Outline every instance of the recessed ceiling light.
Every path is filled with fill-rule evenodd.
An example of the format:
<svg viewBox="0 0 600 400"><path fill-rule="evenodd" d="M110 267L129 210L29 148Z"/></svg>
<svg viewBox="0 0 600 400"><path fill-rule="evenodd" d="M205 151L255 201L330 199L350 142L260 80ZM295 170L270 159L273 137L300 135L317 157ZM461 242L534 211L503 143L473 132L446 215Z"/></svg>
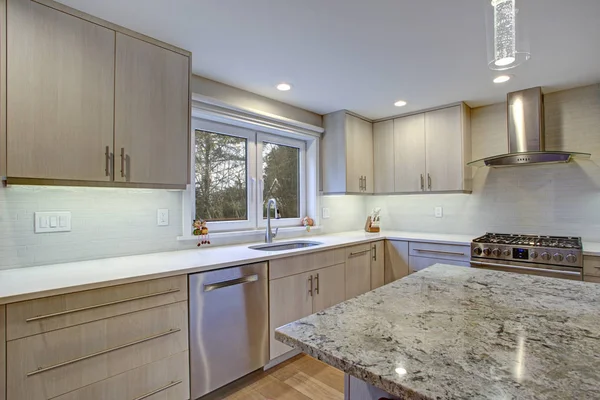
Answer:
<svg viewBox="0 0 600 400"><path fill-rule="evenodd" d="M401 100L396 102L393 104L397 107L402 107L408 104L406 103L408 102L404 101Z"/></svg>
<svg viewBox="0 0 600 400"><path fill-rule="evenodd" d="M506 82L511 79L511 77L507 75L497 76L493 81L495 83L502 83Z"/></svg>
<svg viewBox="0 0 600 400"><path fill-rule="evenodd" d="M278 90L283 91L289 91L291 89L291 85L287 83L281 83L276 86Z"/></svg>

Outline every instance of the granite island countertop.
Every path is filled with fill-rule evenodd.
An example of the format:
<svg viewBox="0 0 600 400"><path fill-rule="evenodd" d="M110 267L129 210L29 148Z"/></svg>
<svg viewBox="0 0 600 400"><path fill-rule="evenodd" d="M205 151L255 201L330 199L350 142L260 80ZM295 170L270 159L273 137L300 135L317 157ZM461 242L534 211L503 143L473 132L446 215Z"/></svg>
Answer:
<svg viewBox="0 0 600 400"><path fill-rule="evenodd" d="M600 398L600 285L581 282L438 264L410 276L280 328L274 333L277 339L393 395L411 399L583 399Z"/></svg>

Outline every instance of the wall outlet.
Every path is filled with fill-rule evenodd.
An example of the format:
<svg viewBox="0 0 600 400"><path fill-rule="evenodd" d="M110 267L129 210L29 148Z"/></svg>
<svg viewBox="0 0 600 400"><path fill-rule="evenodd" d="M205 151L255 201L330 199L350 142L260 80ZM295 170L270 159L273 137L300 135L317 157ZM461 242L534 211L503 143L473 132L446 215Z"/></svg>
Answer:
<svg viewBox="0 0 600 400"><path fill-rule="evenodd" d="M167 209L158 209L157 212L157 225L160 226L168 226L169 224L169 210Z"/></svg>
<svg viewBox="0 0 600 400"><path fill-rule="evenodd" d="M330 218L330 212L329 208L323 208L322 211L322 217L323 219L327 219Z"/></svg>
<svg viewBox="0 0 600 400"><path fill-rule="evenodd" d="M438 206L434 208L434 214L436 218L442 218L443 216L443 207L439 206Z"/></svg>
<svg viewBox="0 0 600 400"><path fill-rule="evenodd" d="M71 231L71 212L34 212L34 233L44 233L67 232Z"/></svg>

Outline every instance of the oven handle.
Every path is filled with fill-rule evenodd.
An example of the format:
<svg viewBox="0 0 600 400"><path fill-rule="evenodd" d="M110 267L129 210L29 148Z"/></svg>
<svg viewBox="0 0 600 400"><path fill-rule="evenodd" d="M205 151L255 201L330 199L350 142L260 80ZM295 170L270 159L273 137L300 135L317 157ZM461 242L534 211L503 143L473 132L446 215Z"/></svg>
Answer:
<svg viewBox="0 0 600 400"><path fill-rule="evenodd" d="M470 260L471 264L479 265L481 266L498 267L521 270L534 271L554 273L566 275L580 276L583 274L579 273L581 272L550 269L538 268L523 266L517 266L505 264L488 263Z"/></svg>

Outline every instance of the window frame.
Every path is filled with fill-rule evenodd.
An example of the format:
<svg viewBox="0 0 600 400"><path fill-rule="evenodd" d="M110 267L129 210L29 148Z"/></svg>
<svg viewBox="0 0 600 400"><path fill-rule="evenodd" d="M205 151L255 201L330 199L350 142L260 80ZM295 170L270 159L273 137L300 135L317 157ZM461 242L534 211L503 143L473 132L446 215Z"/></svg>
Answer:
<svg viewBox="0 0 600 400"><path fill-rule="evenodd" d="M307 182L316 180L316 169L309 166L308 149L312 142L307 139L274 134L204 119L194 116L191 125L191 138L190 165L191 181L185 194L183 207L184 213L184 229L191 229L191 223L196 217L195 180L195 139L196 131L206 131L226 135L245 138L247 142L247 219L239 221L216 221L207 223L210 232L234 232L263 230L266 226L266 219L263 219L263 172L262 153L263 141L298 148L299 152L299 206L300 217L294 218L271 219L272 227L301 227L301 218L308 214L307 210L316 208L316 198L311 202L308 196L315 191L308 188ZM315 175L311 180L309 174ZM191 234L191 230L183 235ZM191 218L185 217L191 214ZM185 221L189 218L189 224ZM314 148L311 153L315 152Z"/></svg>
<svg viewBox="0 0 600 400"><path fill-rule="evenodd" d="M257 149L257 162L260 155L260 170L257 163L257 175L259 178L259 189L257 193L257 214L258 228L265 228L267 223L263 216L264 190L263 173L264 175L264 165L262 161L263 142L267 142L290 147L298 148L299 152L299 191L298 195L299 209L299 217L275 219L271 219L271 226L277 227L300 226L300 221L306 214L306 205L307 201L306 186L306 177L307 173L306 162L306 141L261 132L257 132L257 139L256 143Z"/></svg>
<svg viewBox="0 0 600 400"><path fill-rule="evenodd" d="M193 118L192 123L192 151L190 152L192 177L191 188L189 195L191 196L191 202L192 220L196 220L195 175L195 139L196 131L206 131L219 134L237 137L246 139L246 170L247 204L247 219L235 221L217 221L207 222L207 226L209 230L215 232L248 230L253 229L256 225L256 201L255 196L249 195L255 193L256 179L256 157L250 156L256 153L256 133L252 130L199 119Z"/></svg>

